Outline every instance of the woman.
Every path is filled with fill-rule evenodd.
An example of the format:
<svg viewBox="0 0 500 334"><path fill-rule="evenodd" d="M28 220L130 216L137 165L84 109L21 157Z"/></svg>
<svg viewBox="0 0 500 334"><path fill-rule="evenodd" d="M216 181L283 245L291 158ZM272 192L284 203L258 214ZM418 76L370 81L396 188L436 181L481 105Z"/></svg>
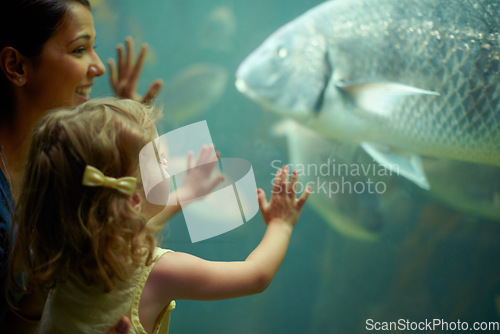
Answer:
<svg viewBox="0 0 500 334"><path fill-rule="evenodd" d="M0 99L0 164L2 172L0 176L0 255L1 259L0 282L2 289L0 296L0 324L7 310L3 288L8 254L7 241L12 219L13 206L18 195L32 128L41 115L48 109L65 106L75 106L88 100L94 80L105 73L105 67L93 48L96 34L88 0L1 0L0 5ZM143 100L135 93L146 50L145 46L141 50L136 63L133 59L133 45L131 39L126 39L126 53L122 46L118 46L118 67L113 61L109 62L111 84L117 96L146 101L154 98L161 88L161 81L155 81L150 87ZM27 319L35 320L40 316L44 301L44 296L27 296L21 302L24 312L22 316Z"/></svg>

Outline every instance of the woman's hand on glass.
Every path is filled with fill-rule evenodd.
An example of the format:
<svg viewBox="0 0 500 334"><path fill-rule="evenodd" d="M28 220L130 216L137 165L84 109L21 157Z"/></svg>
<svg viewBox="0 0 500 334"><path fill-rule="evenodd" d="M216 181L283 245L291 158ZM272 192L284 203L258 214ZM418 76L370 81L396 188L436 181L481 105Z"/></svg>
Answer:
<svg viewBox="0 0 500 334"><path fill-rule="evenodd" d="M125 39L125 51L123 45L119 44L117 47L117 60L118 64L112 59L108 60L110 83L115 94L118 97L131 99L143 103L149 103L156 98L163 85L162 80L158 79L152 83L144 96L137 93L137 88L139 79L145 59L147 51L147 46L145 43L141 48L137 60L134 60L134 45L133 40L130 36Z"/></svg>

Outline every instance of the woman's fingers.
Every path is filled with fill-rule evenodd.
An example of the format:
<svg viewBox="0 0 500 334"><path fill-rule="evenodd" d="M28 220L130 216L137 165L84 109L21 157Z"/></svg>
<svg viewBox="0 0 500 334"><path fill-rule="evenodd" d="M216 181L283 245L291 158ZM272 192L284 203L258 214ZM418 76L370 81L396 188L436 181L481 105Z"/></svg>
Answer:
<svg viewBox="0 0 500 334"><path fill-rule="evenodd" d="M142 103L147 104L148 104L156 98L161 90L163 86L163 81L160 79L156 79L151 85L146 93L143 98Z"/></svg>
<svg viewBox="0 0 500 334"><path fill-rule="evenodd" d="M125 63L123 64L126 69L129 69L131 65L132 64L133 64L134 45L133 41L131 37L126 37L125 42L126 52L125 59Z"/></svg>
<svg viewBox="0 0 500 334"><path fill-rule="evenodd" d="M141 74L147 51L148 46L145 43L141 48L141 50L137 59L137 61L132 69L129 80L133 82L137 82L138 81ZM132 62L128 64L130 65L128 66L132 66L133 62ZM133 55L129 56L133 58Z"/></svg>
<svg viewBox="0 0 500 334"><path fill-rule="evenodd" d="M116 91L117 83L118 81L116 69L116 64L114 60L114 59L111 58L107 60L108 70L110 81L110 83L114 91Z"/></svg>
<svg viewBox="0 0 500 334"><path fill-rule="evenodd" d="M124 45L120 44L116 46L117 56L117 63L118 69L117 67L118 72L118 76L119 76L118 80L120 80L120 78L123 74L125 65L124 63L123 54L123 46Z"/></svg>

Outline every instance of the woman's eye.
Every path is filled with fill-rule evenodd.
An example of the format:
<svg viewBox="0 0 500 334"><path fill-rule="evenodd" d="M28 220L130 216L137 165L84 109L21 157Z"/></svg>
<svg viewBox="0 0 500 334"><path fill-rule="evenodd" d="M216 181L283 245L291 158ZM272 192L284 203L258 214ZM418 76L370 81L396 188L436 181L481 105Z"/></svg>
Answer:
<svg viewBox="0 0 500 334"><path fill-rule="evenodd" d="M74 50L73 53L78 54L79 54L83 53L86 49L86 48L82 46L83 47L79 47Z"/></svg>

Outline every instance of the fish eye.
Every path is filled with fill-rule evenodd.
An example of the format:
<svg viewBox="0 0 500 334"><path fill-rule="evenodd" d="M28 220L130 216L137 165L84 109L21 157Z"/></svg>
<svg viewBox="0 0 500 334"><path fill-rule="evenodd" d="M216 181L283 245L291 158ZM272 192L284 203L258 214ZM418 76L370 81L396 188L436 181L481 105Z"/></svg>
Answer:
<svg viewBox="0 0 500 334"><path fill-rule="evenodd" d="M284 59L288 54L288 50L284 47L281 46L277 48L276 52L276 56L281 59Z"/></svg>

